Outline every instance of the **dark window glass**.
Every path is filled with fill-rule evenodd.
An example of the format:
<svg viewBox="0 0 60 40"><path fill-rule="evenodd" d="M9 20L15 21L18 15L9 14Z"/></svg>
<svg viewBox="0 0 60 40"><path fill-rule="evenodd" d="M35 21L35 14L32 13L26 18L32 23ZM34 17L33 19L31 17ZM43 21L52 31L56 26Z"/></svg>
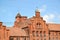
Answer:
<svg viewBox="0 0 60 40"><path fill-rule="evenodd" d="M49 34L50 36L50 31Z"/></svg>
<svg viewBox="0 0 60 40"><path fill-rule="evenodd" d="M20 40L20 37L17 37L17 40Z"/></svg>
<svg viewBox="0 0 60 40"><path fill-rule="evenodd" d="M37 28L41 28L41 24L39 23L37 23Z"/></svg>
<svg viewBox="0 0 60 40"><path fill-rule="evenodd" d="M60 36L60 31L59 34Z"/></svg>
<svg viewBox="0 0 60 40"><path fill-rule="evenodd" d="M26 40L25 36L24 39L25 40Z"/></svg>
<svg viewBox="0 0 60 40"><path fill-rule="evenodd" d="M38 36L38 31L36 31L36 35L38 38L39 34Z"/></svg>
<svg viewBox="0 0 60 40"><path fill-rule="evenodd" d="M35 36L35 31L32 31L32 34L34 38Z"/></svg>
<svg viewBox="0 0 60 40"><path fill-rule="evenodd" d="M42 37L42 31L40 31L40 37Z"/></svg>
<svg viewBox="0 0 60 40"><path fill-rule="evenodd" d="M13 37L10 37L10 40L14 40Z"/></svg>
<svg viewBox="0 0 60 40"><path fill-rule="evenodd" d="M44 30L44 37L46 37L46 32Z"/></svg>

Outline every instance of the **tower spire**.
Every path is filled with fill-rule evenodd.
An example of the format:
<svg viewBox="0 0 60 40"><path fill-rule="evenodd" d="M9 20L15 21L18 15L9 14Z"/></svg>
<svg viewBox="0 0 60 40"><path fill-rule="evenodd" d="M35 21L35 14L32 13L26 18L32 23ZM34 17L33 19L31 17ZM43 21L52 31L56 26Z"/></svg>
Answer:
<svg viewBox="0 0 60 40"><path fill-rule="evenodd" d="M21 16L19 12L18 12L16 16L16 18L19 17L20 19Z"/></svg>

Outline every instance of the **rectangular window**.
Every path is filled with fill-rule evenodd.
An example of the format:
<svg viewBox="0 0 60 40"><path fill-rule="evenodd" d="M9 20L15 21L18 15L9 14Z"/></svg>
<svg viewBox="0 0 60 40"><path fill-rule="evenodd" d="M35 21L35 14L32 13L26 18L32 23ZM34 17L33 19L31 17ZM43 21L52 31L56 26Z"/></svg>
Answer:
<svg viewBox="0 0 60 40"><path fill-rule="evenodd" d="M44 37L46 37L46 32L44 30Z"/></svg>
<svg viewBox="0 0 60 40"><path fill-rule="evenodd" d="M32 34L34 38L35 36L35 31L32 31Z"/></svg>
<svg viewBox="0 0 60 40"><path fill-rule="evenodd" d="M7 33L7 38L8 36L8 31Z"/></svg>
<svg viewBox="0 0 60 40"><path fill-rule="evenodd" d="M26 40L26 37L24 37L23 40Z"/></svg>
<svg viewBox="0 0 60 40"><path fill-rule="evenodd" d="M12 37L10 37L10 40L14 40L14 38Z"/></svg>
<svg viewBox="0 0 60 40"><path fill-rule="evenodd" d="M40 37L42 37L42 31L40 31Z"/></svg>
<svg viewBox="0 0 60 40"><path fill-rule="evenodd" d="M20 40L20 37L17 37L17 40Z"/></svg>
<svg viewBox="0 0 60 40"><path fill-rule="evenodd" d="M57 31L56 33L56 37L58 35Z"/></svg>
<svg viewBox="0 0 60 40"><path fill-rule="evenodd" d="M36 35L38 38L39 34L38 36L38 31L36 31Z"/></svg>

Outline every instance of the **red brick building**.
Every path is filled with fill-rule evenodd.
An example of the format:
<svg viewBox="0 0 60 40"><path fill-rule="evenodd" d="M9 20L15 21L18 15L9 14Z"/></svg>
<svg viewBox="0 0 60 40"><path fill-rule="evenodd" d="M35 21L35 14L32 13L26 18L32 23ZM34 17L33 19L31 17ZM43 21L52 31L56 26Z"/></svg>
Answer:
<svg viewBox="0 0 60 40"><path fill-rule="evenodd" d="M14 26L10 27L8 27L4 26L2 22L0 22L0 40L60 40L60 24L50 24L46 23L46 21L42 19L44 18L40 16L40 14L39 10L36 10L35 12L35 16L34 16L30 18L25 17L27 16L22 16L18 13L16 17L14 18L16 19L14 23Z"/></svg>

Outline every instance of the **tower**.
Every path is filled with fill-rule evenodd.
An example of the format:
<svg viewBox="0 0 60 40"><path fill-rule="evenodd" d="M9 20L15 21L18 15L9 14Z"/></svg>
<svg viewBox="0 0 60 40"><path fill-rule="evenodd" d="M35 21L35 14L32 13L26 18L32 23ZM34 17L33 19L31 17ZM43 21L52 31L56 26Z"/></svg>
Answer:
<svg viewBox="0 0 60 40"><path fill-rule="evenodd" d="M40 13L39 9L36 9L35 11L35 15L36 17L40 17Z"/></svg>
<svg viewBox="0 0 60 40"><path fill-rule="evenodd" d="M21 16L19 12L18 13L16 16L16 22L20 22L21 18Z"/></svg>
<svg viewBox="0 0 60 40"><path fill-rule="evenodd" d="M18 12L15 18L14 27L17 27L18 26L18 22L19 24L21 20L21 16L19 12Z"/></svg>

